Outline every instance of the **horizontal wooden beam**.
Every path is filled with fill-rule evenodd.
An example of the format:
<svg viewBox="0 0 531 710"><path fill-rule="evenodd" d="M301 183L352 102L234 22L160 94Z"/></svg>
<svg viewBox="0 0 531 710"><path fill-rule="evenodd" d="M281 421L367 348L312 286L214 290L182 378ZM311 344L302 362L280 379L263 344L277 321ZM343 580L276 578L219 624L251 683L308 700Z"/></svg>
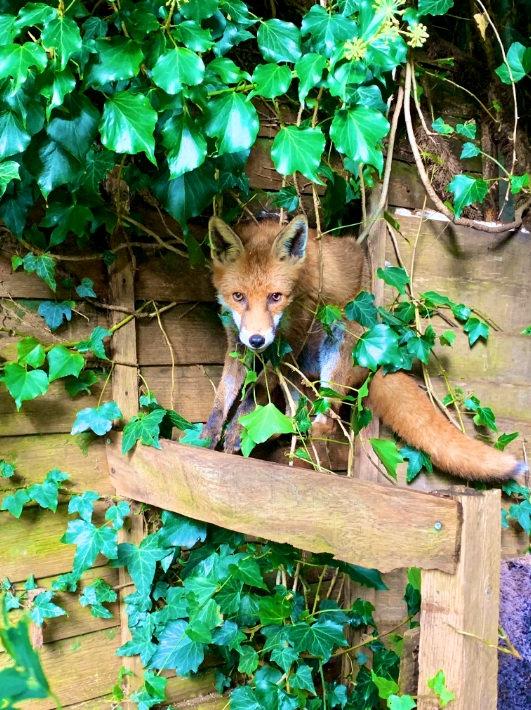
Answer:
<svg viewBox="0 0 531 710"><path fill-rule="evenodd" d="M386 572L398 568L414 566L451 572L456 568L460 539L460 505L452 499L375 484L335 475L314 472L164 441L161 450L140 446L126 457L121 454L121 438L117 435L107 446L110 475L118 493L129 498L247 534L289 544L301 549L319 553L331 553L338 559Z"/></svg>

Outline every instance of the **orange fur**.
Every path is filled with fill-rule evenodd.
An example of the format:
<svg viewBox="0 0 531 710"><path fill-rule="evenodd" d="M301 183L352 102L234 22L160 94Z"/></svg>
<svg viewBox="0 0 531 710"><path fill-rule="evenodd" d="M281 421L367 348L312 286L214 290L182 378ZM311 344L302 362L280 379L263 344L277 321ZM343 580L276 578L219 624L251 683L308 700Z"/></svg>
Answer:
<svg viewBox="0 0 531 710"><path fill-rule="evenodd" d="M331 337L313 317L318 303L333 303L342 307L367 285L368 271L365 255L353 237L324 237L318 242L314 230L308 230L305 218L297 217L279 233L277 221L242 224L234 232L218 218L211 219L210 234L213 258L213 281L223 306L232 312L235 325L227 328L230 353L237 346L238 336L247 346L250 335L274 338L278 330L289 343L300 368L309 379L317 378L340 392L359 386L369 373L363 368L352 365L352 350L363 329L355 323ZM368 401L375 413L405 441L429 454L438 468L471 480L486 480L510 477L526 468L510 455L496 450L461 433L437 410L412 378L403 373L385 375L379 371L372 380ZM223 424L243 383L245 368L228 354L211 416L204 431L214 446L220 441ZM239 447L239 417L255 405L249 394L239 407L226 435L225 450L234 451ZM329 433L332 421L322 418L311 428L314 434ZM322 269L318 268L322 252Z"/></svg>

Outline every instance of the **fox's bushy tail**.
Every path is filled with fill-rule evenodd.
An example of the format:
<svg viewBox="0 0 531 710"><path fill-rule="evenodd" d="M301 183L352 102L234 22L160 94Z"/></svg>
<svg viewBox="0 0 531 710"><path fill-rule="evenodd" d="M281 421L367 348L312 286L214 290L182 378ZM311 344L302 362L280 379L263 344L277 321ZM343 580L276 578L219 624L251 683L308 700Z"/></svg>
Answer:
<svg viewBox="0 0 531 710"><path fill-rule="evenodd" d="M371 384L369 394L369 404L372 410L407 443L429 454L434 465L440 469L468 480L480 480L484 481L510 478L527 471L526 463L518 462L512 455L497 450L465 435L449 422L440 411L434 408L428 397L412 378L400 372L386 375L378 371Z"/></svg>

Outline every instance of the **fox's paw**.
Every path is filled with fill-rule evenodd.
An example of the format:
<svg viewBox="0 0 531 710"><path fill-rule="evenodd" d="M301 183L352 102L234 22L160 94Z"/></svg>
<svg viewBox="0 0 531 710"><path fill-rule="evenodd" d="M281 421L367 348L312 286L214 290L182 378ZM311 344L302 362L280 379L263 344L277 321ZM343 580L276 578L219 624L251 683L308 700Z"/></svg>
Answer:
<svg viewBox="0 0 531 710"><path fill-rule="evenodd" d="M228 429L225 435L223 446L224 452L234 454L240 451L241 445L241 441L242 427L238 422L237 424L232 424Z"/></svg>
<svg viewBox="0 0 531 710"><path fill-rule="evenodd" d="M204 440L210 440L209 445L209 449L215 449L221 438L224 420L221 413L213 412L206 423L203 427L200 438Z"/></svg>

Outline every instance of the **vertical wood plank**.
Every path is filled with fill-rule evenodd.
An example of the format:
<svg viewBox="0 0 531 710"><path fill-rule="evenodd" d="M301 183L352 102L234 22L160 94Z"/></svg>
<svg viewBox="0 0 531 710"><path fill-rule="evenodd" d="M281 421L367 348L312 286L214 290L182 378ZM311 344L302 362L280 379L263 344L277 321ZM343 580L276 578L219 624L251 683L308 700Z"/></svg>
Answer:
<svg viewBox="0 0 531 710"><path fill-rule="evenodd" d="M497 654L501 543L500 490L492 490L487 492L456 495L455 499L462 504L463 521L460 558L456 572L452 575L437 571L422 571L422 598L420 626L418 710L431 710L439 707L437 700L426 684L439 670L445 671L446 687L457 696L450 706L454 710L495 710L497 703Z"/></svg>
<svg viewBox="0 0 531 710"><path fill-rule="evenodd" d="M115 364L112 377L112 394L126 421L138 412L138 380L136 322L134 317L131 321L116 331L111 340L112 359L120 364ZM126 250L121 250L111 268L110 275L110 291L111 303L132 311L135 309L135 268L134 257ZM124 598L133 591L132 581L125 569L119 568L120 632L121 644L126 643L131 637L129 630ZM132 514L129 528L120 532L120 542L139 543L145 535L144 520L140 512L140 505L130 500ZM139 656L123 657L123 665L136 675L127 677L124 681L126 692L139 685L143 675L143 669ZM113 311L113 325L124 318L124 314ZM113 237L114 247L120 240L120 231ZM126 708L133 708L132 703L121 703Z"/></svg>

